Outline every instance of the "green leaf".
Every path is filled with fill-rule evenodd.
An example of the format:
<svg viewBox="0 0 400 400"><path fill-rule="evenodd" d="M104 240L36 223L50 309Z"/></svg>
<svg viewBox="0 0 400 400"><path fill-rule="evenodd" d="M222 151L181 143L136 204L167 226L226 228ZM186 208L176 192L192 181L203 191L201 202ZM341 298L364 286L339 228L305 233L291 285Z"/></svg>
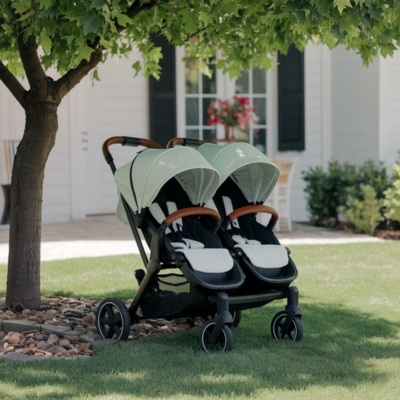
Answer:
<svg viewBox="0 0 400 400"><path fill-rule="evenodd" d="M98 16L94 16L89 13L83 13L81 18L79 21L80 25L84 27L84 34L86 35L91 32L96 32L96 30L104 24L104 20L102 17Z"/></svg>
<svg viewBox="0 0 400 400"><path fill-rule="evenodd" d="M13 2L11 6L11 7L15 9L16 13L22 15L31 8L31 6L30 2L26 1L22 1L20 2Z"/></svg>
<svg viewBox="0 0 400 400"><path fill-rule="evenodd" d="M94 50L94 49L86 45L85 45L78 47L78 54L79 60L85 59L85 60L89 61L91 55Z"/></svg>
<svg viewBox="0 0 400 400"><path fill-rule="evenodd" d="M91 8L98 9L102 9L103 7L106 3L106 1L104 0L92 0L91 4Z"/></svg>
<svg viewBox="0 0 400 400"><path fill-rule="evenodd" d="M331 51L336 45L337 41L334 36L330 33L328 33L325 37L323 41L329 48Z"/></svg>
<svg viewBox="0 0 400 400"><path fill-rule="evenodd" d="M45 53L47 54L50 52L51 48L52 42L48 35L42 31L40 35L40 43Z"/></svg>
<svg viewBox="0 0 400 400"><path fill-rule="evenodd" d="M185 26L188 33L191 34L196 32L197 28L198 20L198 16L196 13L191 11L191 10L187 8L182 10L181 9L180 13L182 16L182 21Z"/></svg>
<svg viewBox="0 0 400 400"><path fill-rule="evenodd" d="M35 10L30 10L30 11L24 14L18 19L16 20L18 21L22 21L27 19L31 16L37 13L36 12Z"/></svg>
<svg viewBox="0 0 400 400"><path fill-rule="evenodd" d="M132 66L132 67L135 71L135 76L134 74L135 78L139 73L141 69L141 66L140 61L136 61Z"/></svg>
<svg viewBox="0 0 400 400"><path fill-rule="evenodd" d="M382 44L381 47L380 51L381 55L385 58L388 56L386 55L393 56L393 52L396 50L396 45L395 47L392 43L388 43L386 44Z"/></svg>
<svg viewBox="0 0 400 400"><path fill-rule="evenodd" d="M341 14L344 8L348 7L352 7L351 2L351 0L334 0L334 4L338 9L340 13Z"/></svg>
<svg viewBox="0 0 400 400"><path fill-rule="evenodd" d="M41 0L39 1L40 7L41 8L48 9L52 6L53 2L52 0Z"/></svg>
<svg viewBox="0 0 400 400"><path fill-rule="evenodd" d="M99 76L98 69L95 69L93 72L93 78L97 81L101 81L100 77Z"/></svg>
<svg viewBox="0 0 400 400"><path fill-rule="evenodd" d="M114 18L117 18L117 21L120 26L126 27L132 20L127 16L126 15L119 12L115 12L115 11L111 13Z"/></svg>

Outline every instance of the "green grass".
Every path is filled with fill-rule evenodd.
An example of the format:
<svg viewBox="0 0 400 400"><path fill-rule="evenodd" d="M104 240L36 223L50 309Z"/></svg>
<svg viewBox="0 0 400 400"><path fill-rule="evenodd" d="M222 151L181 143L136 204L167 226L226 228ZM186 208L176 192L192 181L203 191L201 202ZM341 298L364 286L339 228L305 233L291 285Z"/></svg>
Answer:
<svg viewBox="0 0 400 400"><path fill-rule="evenodd" d="M234 347L231 353L207 355L199 351L198 338L199 330L193 329L187 333L122 343L111 346L97 348L97 354L89 359L40 361L23 363L0 359L0 399L7 399L191 399L247 398L262 399L400 399L400 275L399 264L400 242L383 243L313 246L292 246L292 255L299 269L299 277L296 283L300 290L300 302L303 312L303 340L298 343L275 342L270 335L270 322L273 315L284 307L284 301L274 302L262 308L245 311L239 328L234 329ZM135 287L133 272L141 266L138 256L123 256L42 263L42 293L99 298L112 295L122 298L131 298ZM0 264L0 293L4 294L6 267Z"/></svg>

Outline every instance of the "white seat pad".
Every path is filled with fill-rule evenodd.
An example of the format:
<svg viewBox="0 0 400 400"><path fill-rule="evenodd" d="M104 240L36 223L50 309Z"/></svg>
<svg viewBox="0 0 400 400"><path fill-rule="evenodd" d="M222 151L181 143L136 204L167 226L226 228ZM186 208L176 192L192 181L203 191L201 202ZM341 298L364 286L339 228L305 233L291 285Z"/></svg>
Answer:
<svg viewBox="0 0 400 400"><path fill-rule="evenodd" d="M241 249L246 255L254 266L261 268L278 268L286 266L289 263L287 250L283 246L277 245L262 245L242 244L238 244L234 246Z"/></svg>
<svg viewBox="0 0 400 400"><path fill-rule="evenodd" d="M183 253L189 262L193 269L193 270L206 273L221 273L229 271L233 268L233 260L229 253L227 249L218 249L208 248L206 249L177 249L177 252Z"/></svg>

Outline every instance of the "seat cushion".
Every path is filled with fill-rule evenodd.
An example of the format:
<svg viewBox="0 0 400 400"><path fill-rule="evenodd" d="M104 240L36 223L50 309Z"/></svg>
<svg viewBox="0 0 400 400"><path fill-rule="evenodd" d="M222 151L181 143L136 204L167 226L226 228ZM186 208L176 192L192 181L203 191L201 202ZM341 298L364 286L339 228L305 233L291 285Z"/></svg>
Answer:
<svg viewBox="0 0 400 400"><path fill-rule="evenodd" d="M261 268L278 268L286 266L289 262L287 250L283 246L277 245L264 245L242 244L238 244L234 246L241 249L246 255L249 259L252 265Z"/></svg>
<svg viewBox="0 0 400 400"><path fill-rule="evenodd" d="M221 273L229 271L233 268L233 260L228 251L229 250L223 249L208 248L206 249L176 249L176 252L183 253L193 269L193 270L205 273Z"/></svg>

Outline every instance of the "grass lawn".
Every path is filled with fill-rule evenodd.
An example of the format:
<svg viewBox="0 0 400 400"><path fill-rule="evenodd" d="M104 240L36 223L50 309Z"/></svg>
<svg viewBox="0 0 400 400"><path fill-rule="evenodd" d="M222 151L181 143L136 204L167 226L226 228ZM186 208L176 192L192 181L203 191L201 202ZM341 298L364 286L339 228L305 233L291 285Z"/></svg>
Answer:
<svg viewBox="0 0 400 400"><path fill-rule="evenodd" d="M65 360L48 360L23 363L0 359L0 399L200 399L372 399L400 399L400 242L313 246L291 246L292 255L299 269L299 277L295 283L300 288L300 305L303 311L303 340L297 343L275 342L270 335L270 322L273 315L284 307L284 301L276 301L262 308L244 311L241 325L234 330L234 347L232 352L221 354L205 354L200 351L198 343L199 330L193 329L187 333L127 342L97 348L96 355L89 359ZM42 263L42 293L91 298L114 296L122 298L132 297L135 286L133 272L142 265L138 256L123 256ZM6 266L0 264L0 296L5 292Z"/></svg>

